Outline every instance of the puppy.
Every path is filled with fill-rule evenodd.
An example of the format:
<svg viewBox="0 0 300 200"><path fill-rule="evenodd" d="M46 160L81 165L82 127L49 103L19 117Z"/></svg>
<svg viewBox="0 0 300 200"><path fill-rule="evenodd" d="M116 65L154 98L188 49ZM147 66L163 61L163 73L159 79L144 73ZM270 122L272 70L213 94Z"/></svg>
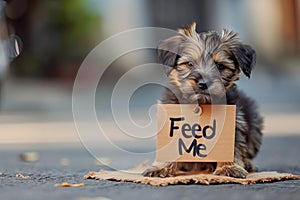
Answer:
<svg viewBox="0 0 300 200"><path fill-rule="evenodd" d="M235 83L239 78L241 71L249 78L256 61L256 54L252 47L241 42L238 38L236 33L224 29L221 35L214 31L198 33L196 31L196 24L194 23L186 28L178 30L178 34L161 42L158 47L158 59L164 65L165 71L169 79L169 87L165 89L162 102L166 104L221 104L225 98L228 105L236 105L236 122L235 137L234 162L220 162L216 163L210 162L205 163L201 162L180 162L154 163L152 167L143 172L143 176L154 177L168 177L183 174L208 173L239 178L245 178L248 172L253 172L258 169L250 162L257 154L261 145L262 135L263 120L258 111L254 101L238 89Z"/></svg>

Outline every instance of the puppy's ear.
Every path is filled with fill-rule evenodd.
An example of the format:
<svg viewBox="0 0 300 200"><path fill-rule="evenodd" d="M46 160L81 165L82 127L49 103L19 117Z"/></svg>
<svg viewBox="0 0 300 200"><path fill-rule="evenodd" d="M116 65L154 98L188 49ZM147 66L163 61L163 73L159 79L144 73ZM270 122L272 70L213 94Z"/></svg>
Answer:
<svg viewBox="0 0 300 200"><path fill-rule="evenodd" d="M196 41L198 37L198 33L196 31L196 22L193 22L193 23L189 25L185 28L181 29L178 29L178 31L179 33L189 37L192 38L196 39Z"/></svg>
<svg viewBox="0 0 300 200"><path fill-rule="evenodd" d="M232 49L234 55L237 61L240 68L247 77L250 78L251 72L256 62L256 53L254 49L251 46L243 44L241 44Z"/></svg>
<svg viewBox="0 0 300 200"><path fill-rule="evenodd" d="M159 62L164 65L164 68L167 75L171 74L170 73L176 65L178 60L180 56L179 57L180 51L179 53L180 48L180 44L181 44L183 40L182 36L178 35L167 39L161 42L160 43L157 48L158 58Z"/></svg>
<svg viewBox="0 0 300 200"><path fill-rule="evenodd" d="M176 65L177 61L180 57L180 44L185 40L188 38L193 39L198 39L198 35L196 31L196 24L194 21L193 23L185 28L181 29L178 29L178 35L172 37L165 40L160 43L157 49L158 56L159 62L163 64L165 67L165 72L166 72L168 76L169 74Z"/></svg>
<svg viewBox="0 0 300 200"><path fill-rule="evenodd" d="M221 40L224 44L228 45L230 50L233 54L236 61L239 67L248 78L250 78L251 72L256 62L256 53L254 49L250 46L244 44L240 42L237 36L237 33L223 29L222 32Z"/></svg>

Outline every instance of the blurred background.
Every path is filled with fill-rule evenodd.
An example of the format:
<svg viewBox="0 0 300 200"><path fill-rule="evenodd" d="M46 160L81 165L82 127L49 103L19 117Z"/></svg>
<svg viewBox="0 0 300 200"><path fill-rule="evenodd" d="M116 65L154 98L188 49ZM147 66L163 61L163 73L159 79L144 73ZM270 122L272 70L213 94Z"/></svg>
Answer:
<svg viewBox="0 0 300 200"><path fill-rule="evenodd" d="M300 0L294 0L194 0L181 1L165 0L62 0L58 1L42 0L0 0L0 144L23 143L79 143L72 117L72 87L77 72L84 59L93 48L102 41L115 34L133 28L154 26L172 29L176 29L196 21L198 32L202 31L215 30L221 32L222 28L227 28L239 33L239 37L246 43L251 44L257 51L258 59L251 80L244 78L240 80L239 85L246 93L258 101L266 122L265 129L266 135L300 134ZM139 63L147 63L155 61L155 52L150 50L135 52L116 60L106 72L97 91L97 111L109 110L111 91L117 80L128 70ZM141 87L135 94L131 103L133 107L144 108L155 103L161 94L161 88L154 85ZM135 42L134 39L111 47L112 52L120 46Z"/></svg>

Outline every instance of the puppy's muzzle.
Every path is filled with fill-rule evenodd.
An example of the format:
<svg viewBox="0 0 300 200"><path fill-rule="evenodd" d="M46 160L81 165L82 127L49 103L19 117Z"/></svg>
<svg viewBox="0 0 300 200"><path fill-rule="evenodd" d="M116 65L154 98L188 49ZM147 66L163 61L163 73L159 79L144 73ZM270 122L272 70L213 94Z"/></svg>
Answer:
<svg viewBox="0 0 300 200"><path fill-rule="evenodd" d="M201 72L195 71L191 73L189 77L193 79L194 79L197 84L199 89L202 90L207 90L212 83L211 81L205 79L200 73Z"/></svg>
<svg viewBox="0 0 300 200"><path fill-rule="evenodd" d="M204 79L200 79L198 82L198 85L199 89L204 90L208 89L208 81L207 83Z"/></svg>

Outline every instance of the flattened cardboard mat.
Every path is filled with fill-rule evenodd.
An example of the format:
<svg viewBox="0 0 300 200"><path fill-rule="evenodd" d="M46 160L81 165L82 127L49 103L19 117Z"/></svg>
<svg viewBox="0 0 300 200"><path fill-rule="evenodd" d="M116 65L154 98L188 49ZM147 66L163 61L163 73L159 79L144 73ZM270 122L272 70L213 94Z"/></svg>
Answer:
<svg viewBox="0 0 300 200"><path fill-rule="evenodd" d="M163 186L181 184L199 184L203 185L218 184L244 184L242 185L261 183L273 182L287 180L300 180L300 176L295 175L286 173L280 173L273 171L260 172L256 173L249 173L245 179L235 178L224 176L219 176L211 174L202 174L184 175L173 177L162 178L152 177L145 177L140 174L150 166L144 163L134 168L130 169L126 171L107 171L101 170L98 172L91 172L84 177L88 179L105 180L124 182L131 182L145 184L149 184L155 186Z"/></svg>

